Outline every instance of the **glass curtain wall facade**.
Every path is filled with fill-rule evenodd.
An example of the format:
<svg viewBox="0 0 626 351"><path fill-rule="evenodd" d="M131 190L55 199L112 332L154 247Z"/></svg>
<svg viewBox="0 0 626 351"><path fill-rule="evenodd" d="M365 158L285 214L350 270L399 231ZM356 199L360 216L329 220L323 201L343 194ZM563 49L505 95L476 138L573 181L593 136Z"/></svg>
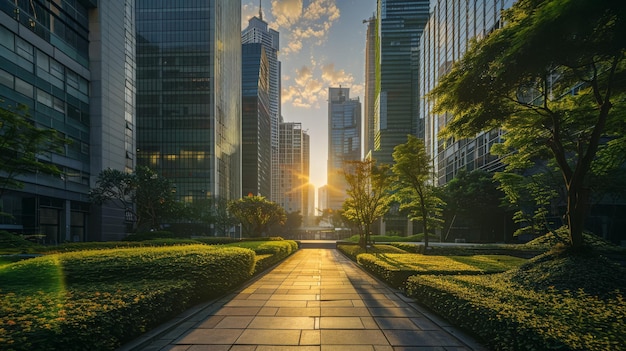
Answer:
<svg viewBox="0 0 626 351"><path fill-rule="evenodd" d="M175 185L177 198L187 202L214 197L229 199L241 198L241 3L226 0L204 1L192 0L170 1L136 0L137 34L137 123L138 163L149 167L171 180Z"/></svg>
<svg viewBox="0 0 626 351"><path fill-rule="evenodd" d="M269 199L271 195L271 126L268 97L269 93L269 66L264 47L260 43L242 44L242 173L242 194L245 196L250 194L263 196Z"/></svg>
<svg viewBox="0 0 626 351"><path fill-rule="evenodd" d="M270 197L271 201L277 201L279 196L278 192L279 184L279 127L281 112L281 84L280 61L278 60L279 48L279 32L273 29L268 28L268 23L263 20L261 8L259 11L259 16L251 18L247 27L243 30L241 35L243 44L257 43L262 45L265 50L269 65L269 93L268 95L271 126L271 134L272 164L270 177L272 181L272 193Z"/></svg>
<svg viewBox="0 0 626 351"><path fill-rule="evenodd" d="M500 15L502 10L511 7L516 0L479 0L475 1L439 0L433 4L432 16L425 28L421 41L421 57L420 75L424 93L428 93L438 84L439 78L449 72L453 63L461 58L473 38L481 39L500 25ZM432 113L432 102L424 100L420 113L425 123L425 142L427 150L433 158L433 165L437 185L443 185L452 179L462 169L472 170L479 169L494 171L502 167L499 159L488 152L493 144L501 141L501 130L495 130L478 134L475 139L453 140L439 140L437 136L441 128L445 126L452 116L444 114L439 115Z"/></svg>
<svg viewBox="0 0 626 351"><path fill-rule="evenodd" d="M367 24L367 28L365 54L365 86L363 120L363 155L368 158L374 149L374 138L376 87L376 53L377 19L373 16L367 20L362 21Z"/></svg>
<svg viewBox="0 0 626 351"><path fill-rule="evenodd" d="M0 5L0 100L3 107L24 105L36 127L53 129L72 142L59 154L46 154L38 156L45 161L53 163L62 171L62 176L29 175L19 178L24 184L23 189L6 191L0 202L1 210L12 215L0 219L0 229L41 235L39 240L46 243L74 241L119 239L125 235L124 210L104 210L89 204L88 191L98 173L108 167L123 170L133 166L134 143L132 130L134 122L134 73L131 67L134 63L134 33L132 29L134 2L130 0L104 4L96 10L96 1L82 0L34 1L13 1L1 0ZM127 125L132 131L126 134Z"/></svg>
<svg viewBox="0 0 626 351"><path fill-rule="evenodd" d="M310 166L304 163L310 158L307 154L305 157L305 151L310 149L308 134L302 128L302 124L298 122L284 122L279 124L280 158L280 198L275 202L284 208L287 213L298 212L304 215L307 201L305 195L307 191L308 181L308 175L304 173Z"/></svg>
<svg viewBox="0 0 626 351"><path fill-rule="evenodd" d="M392 163L392 154L394 146L406 142L408 133L423 138L423 124L419 116L420 91L419 86L419 44L423 29L429 17L429 0L378 0L378 8L377 12L380 59L376 80L378 96L375 104L374 133L374 158L380 163Z"/></svg>
<svg viewBox="0 0 626 351"><path fill-rule="evenodd" d="M361 132L361 104L358 98L350 99L349 88L329 88L328 111L328 137L329 143L328 148L327 183L329 187L328 192L327 207L334 210L341 209L346 197L346 192L347 186L343 172L345 162L361 160L361 141L362 137Z"/></svg>

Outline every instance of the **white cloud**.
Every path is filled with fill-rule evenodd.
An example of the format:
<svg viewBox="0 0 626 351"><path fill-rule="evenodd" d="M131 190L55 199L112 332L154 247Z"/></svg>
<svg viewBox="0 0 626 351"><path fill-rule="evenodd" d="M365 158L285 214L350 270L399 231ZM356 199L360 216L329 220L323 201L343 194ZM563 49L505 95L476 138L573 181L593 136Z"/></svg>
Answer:
<svg viewBox="0 0 626 351"><path fill-rule="evenodd" d="M284 55L294 54L300 52L304 46L309 47L322 44L325 40L331 27L340 17L340 12L334 0L311 0L305 7L302 0L272 0L272 13L274 17L274 21L270 25L278 30L284 38L280 41L288 43L286 47L281 48L281 54Z"/></svg>

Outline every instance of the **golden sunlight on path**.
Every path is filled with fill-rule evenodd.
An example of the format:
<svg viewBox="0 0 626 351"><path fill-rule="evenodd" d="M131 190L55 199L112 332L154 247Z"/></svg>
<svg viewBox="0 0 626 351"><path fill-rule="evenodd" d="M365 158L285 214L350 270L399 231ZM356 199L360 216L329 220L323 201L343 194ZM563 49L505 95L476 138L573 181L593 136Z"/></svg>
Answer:
<svg viewBox="0 0 626 351"><path fill-rule="evenodd" d="M398 291L392 289L366 273L335 249L304 248L300 250L276 267L234 294L195 309L126 346L119 350L224 351L229 350L245 351L294 350L328 351L343 350L351 351L444 350L483 350L478 343L416 305Z"/></svg>

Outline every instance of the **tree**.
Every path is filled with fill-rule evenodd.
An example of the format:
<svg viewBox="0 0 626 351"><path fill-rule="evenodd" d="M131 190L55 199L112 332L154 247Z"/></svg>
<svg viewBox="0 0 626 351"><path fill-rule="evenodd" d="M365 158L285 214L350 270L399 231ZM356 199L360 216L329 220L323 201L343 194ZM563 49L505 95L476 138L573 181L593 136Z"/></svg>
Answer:
<svg viewBox="0 0 626 351"><path fill-rule="evenodd" d="M393 187L394 191L394 197L399 202L401 211L408 211L411 220L418 220L422 222L425 236L424 239L425 247L428 247L429 228L439 226L443 221L441 218L441 209L443 202L436 194L434 190L434 186L430 184L433 177L430 157L427 155L423 141L413 135L409 135L406 143L398 145L394 148L393 155L394 163L392 167L393 174L395 175Z"/></svg>
<svg viewBox="0 0 626 351"><path fill-rule="evenodd" d="M364 161L352 161L346 162L344 174L348 187L347 192L348 198L344 203L343 207L344 211L343 216L358 225L360 238L359 242L362 248L366 248L367 244L370 240L371 226L377 219L383 216L387 213L391 199L389 192L391 184L391 179L388 165L376 165L375 160L366 160Z"/></svg>
<svg viewBox="0 0 626 351"><path fill-rule="evenodd" d="M284 224L286 220L286 214L284 209L279 205L266 199L262 196L248 196L237 200L231 201L228 205L228 209L231 214L241 222L243 233L252 236L263 236L272 225L279 224Z"/></svg>
<svg viewBox="0 0 626 351"><path fill-rule="evenodd" d="M625 140L626 115L624 106L626 85L625 55L626 43L626 19L622 0L520 0L510 9L503 12L502 26L480 41L473 43L463 58L454 64L452 69L429 95L434 100L436 113L451 112L452 118L441 133L441 137L473 137L476 133L500 127L506 132L504 143L499 147L509 172L530 166L530 162L540 159L553 159L558 166L566 192L566 218L572 247L583 246L583 228L590 197L588 176L602 149L611 150L623 147ZM601 143L603 137L612 141Z"/></svg>
<svg viewBox="0 0 626 351"><path fill-rule="evenodd" d="M168 179L161 176L147 167L139 166L132 175L118 170L108 169L104 170L98 175L95 188L91 189L89 195L92 202L98 205L108 203L132 213L136 220L137 228L159 229L164 220L173 218L179 214L182 207L175 199L174 187Z"/></svg>
<svg viewBox="0 0 626 351"><path fill-rule="evenodd" d="M230 232L230 229L238 223L237 218L230 213L228 209L228 202L225 198L221 197L214 198L214 209L213 216L215 227L216 236L221 235L228 236Z"/></svg>
<svg viewBox="0 0 626 351"><path fill-rule="evenodd" d="M62 153L64 145L69 143L69 140L62 138L55 130L36 127L28 115L25 107L21 106L17 108L0 108L0 199L7 189L22 189L23 183L17 178L23 175L39 173L54 175L59 175L63 172L55 165L46 161L51 153Z"/></svg>

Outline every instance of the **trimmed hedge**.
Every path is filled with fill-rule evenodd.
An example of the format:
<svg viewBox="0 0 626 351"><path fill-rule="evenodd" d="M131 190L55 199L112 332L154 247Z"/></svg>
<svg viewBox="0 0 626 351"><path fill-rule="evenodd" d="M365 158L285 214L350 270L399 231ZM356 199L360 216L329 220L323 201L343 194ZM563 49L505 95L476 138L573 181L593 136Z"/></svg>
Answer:
<svg viewBox="0 0 626 351"><path fill-rule="evenodd" d="M359 254L357 257L357 262L366 269L384 280L391 285L397 288L401 288L409 276L419 274L442 275L456 275L463 274L470 275L500 273L520 265L527 260L513 257L494 255L470 256L435 256L405 253L403 254L390 254Z"/></svg>
<svg viewBox="0 0 626 351"><path fill-rule="evenodd" d="M626 343L626 302L618 291L605 300L579 291L536 291L508 282L502 275L480 276L439 276L421 275L410 277L406 283L407 295L414 298L420 303L430 308L456 325L470 331L485 341L490 348L501 350L588 350L623 350Z"/></svg>
<svg viewBox="0 0 626 351"><path fill-rule="evenodd" d="M279 262L294 252L298 250L298 245L295 241L289 240L279 240L277 241L270 240L266 241L262 241L258 242L246 241L228 244L228 246L245 248L253 250L257 256L257 260L255 265L254 274L257 274L265 270Z"/></svg>
<svg viewBox="0 0 626 351"><path fill-rule="evenodd" d="M135 337L200 301L221 295L250 278L254 270L255 254L251 250L234 247L214 247L203 245L84 251L49 255L0 267L0 349L7 350L110 350Z"/></svg>

